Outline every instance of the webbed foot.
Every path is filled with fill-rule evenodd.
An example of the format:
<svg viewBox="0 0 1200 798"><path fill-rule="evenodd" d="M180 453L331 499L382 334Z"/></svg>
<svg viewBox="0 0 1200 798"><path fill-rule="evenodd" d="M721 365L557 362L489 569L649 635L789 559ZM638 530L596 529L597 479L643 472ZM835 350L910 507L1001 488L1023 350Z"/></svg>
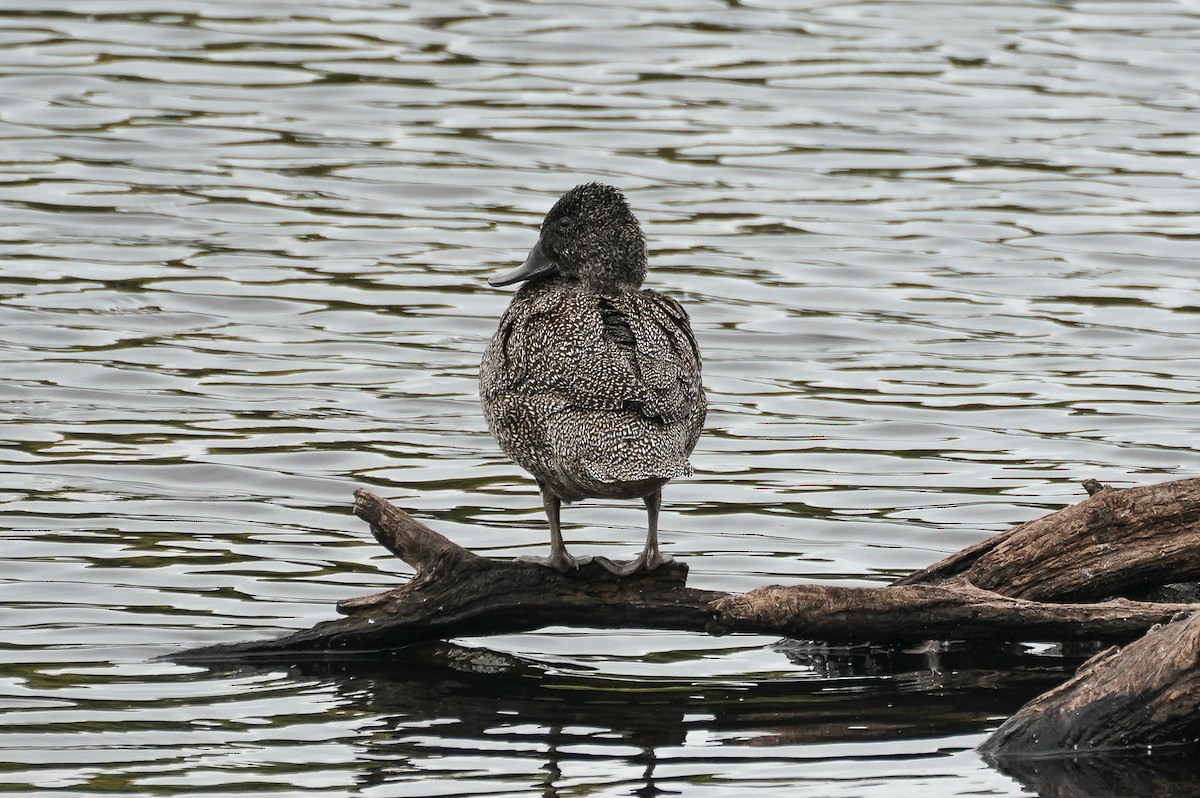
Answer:
<svg viewBox="0 0 1200 798"><path fill-rule="evenodd" d="M637 559L623 563L614 561L607 558L598 556L593 558L596 563L609 572L620 577L627 577L642 571L651 571L663 565L673 562L674 558L657 551L650 553L643 551Z"/></svg>
<svg viewBox="0 0 1200 798"><path fill-rule="evenodd" d="M580 568L592 562L593 558L589 556L576 558L563 551L547 557L529 556L522 556L517 558L518 562L535 564L550 568L561 573L566 573Z"/></svg>

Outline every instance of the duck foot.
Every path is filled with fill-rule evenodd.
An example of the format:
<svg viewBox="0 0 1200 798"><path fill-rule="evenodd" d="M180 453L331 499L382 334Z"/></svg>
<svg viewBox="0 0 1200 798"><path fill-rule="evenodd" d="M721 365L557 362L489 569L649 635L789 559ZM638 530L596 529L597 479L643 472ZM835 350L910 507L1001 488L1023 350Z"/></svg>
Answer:
<svg viewBox="0 0 1200 798"><path fill-rule="evenodd" d="M590 556L586 556L577 558L563 552L560 556L552 555L548 557L542 557L526 555L516 558L517 562L534 564L543 566L557 571L561 573L566 573L572 570L577 570L591 563L594 558Z"/></svg>
<svg viewBox="0 0 1200 798"><path fill-rule="evenodd" d="M605 557L597 556L592 559L595 563L616 576L625 577L630 576L641 571L649 572L663 565L674 562L674 557L656 552L652 555L643 552L637 559L623 563L617 562Z"/></svg>

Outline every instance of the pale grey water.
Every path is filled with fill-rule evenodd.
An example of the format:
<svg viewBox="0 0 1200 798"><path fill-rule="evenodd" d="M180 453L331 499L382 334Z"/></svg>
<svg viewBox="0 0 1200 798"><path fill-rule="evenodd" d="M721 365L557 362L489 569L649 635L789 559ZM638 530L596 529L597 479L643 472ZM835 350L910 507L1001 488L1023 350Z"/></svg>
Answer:
<svg viewBox="0 0 1200 798"><path fill-rule="evenodd" d="M332 617L333 601L395 585L405 572L348 512L352 489L367 486L409 508L460 543L498 557L544 551L548 541L534 487L488 438L475 397L476 363L508 295L485 287L485 276L522 258L555 196L591 178L625 188L651 239L652 284L687 303L704 353L711 411L692 477L667 488L665 549L692 564L694 585L731 590L806 580L859 585L884 582L1004 527L1079 499L1084 477L1127 486L1200 473L1200 301L1195 290L1200 200L1200 4L1193 2L860 2L571 4L81 0L1 0L0 13L0 495L4 541L0 582L0 788L8 794L634 795L1030 795L970 750L1009 712L1060 677L1021 665L821 662L765 638L558 629L463 643L497 652L496 673L457 673L454 647L388 665L212 672L151 661L180 647L270 635ZM575 551L628 557L639 546L645 518L635 502L569 507L567 536Z"/></svg>

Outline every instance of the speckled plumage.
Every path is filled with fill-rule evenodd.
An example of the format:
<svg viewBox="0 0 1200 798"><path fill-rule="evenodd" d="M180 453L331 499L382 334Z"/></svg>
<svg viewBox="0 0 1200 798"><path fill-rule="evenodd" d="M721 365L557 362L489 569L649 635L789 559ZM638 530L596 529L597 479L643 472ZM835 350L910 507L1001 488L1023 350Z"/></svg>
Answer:
<svg viewBox="0 0 1200 798"><path fill-rule="evenodd" d="M539 241L523 269L535 262L542 270L516 293L485 353L480 372L480 393L488 425L504 452L537 479L544 495L557 539L557 502L590 498L645 498L651 510L651 538L655 533L658 491L670 479L691 474L688 458L698 439L706 413L699 355L686 312L678 302L658 292L639 288L645 273L645 246L639 225L617 189L589 183L567 193L546 216ZM525 279L518 270L501 282Z"/></svg>

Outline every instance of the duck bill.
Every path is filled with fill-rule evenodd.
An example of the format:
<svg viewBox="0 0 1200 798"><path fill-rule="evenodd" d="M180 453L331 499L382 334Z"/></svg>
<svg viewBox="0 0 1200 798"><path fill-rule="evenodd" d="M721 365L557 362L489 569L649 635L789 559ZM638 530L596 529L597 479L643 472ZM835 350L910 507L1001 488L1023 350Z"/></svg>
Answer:
<svg viewBox="0 0 1200 798"><path fill-rule="evenodd" d="M539 240L522 264L512 271L492 277L488 280L488 284L493 287L501 287L556 273L558 269L558 263L546 255Z"/></svg>

